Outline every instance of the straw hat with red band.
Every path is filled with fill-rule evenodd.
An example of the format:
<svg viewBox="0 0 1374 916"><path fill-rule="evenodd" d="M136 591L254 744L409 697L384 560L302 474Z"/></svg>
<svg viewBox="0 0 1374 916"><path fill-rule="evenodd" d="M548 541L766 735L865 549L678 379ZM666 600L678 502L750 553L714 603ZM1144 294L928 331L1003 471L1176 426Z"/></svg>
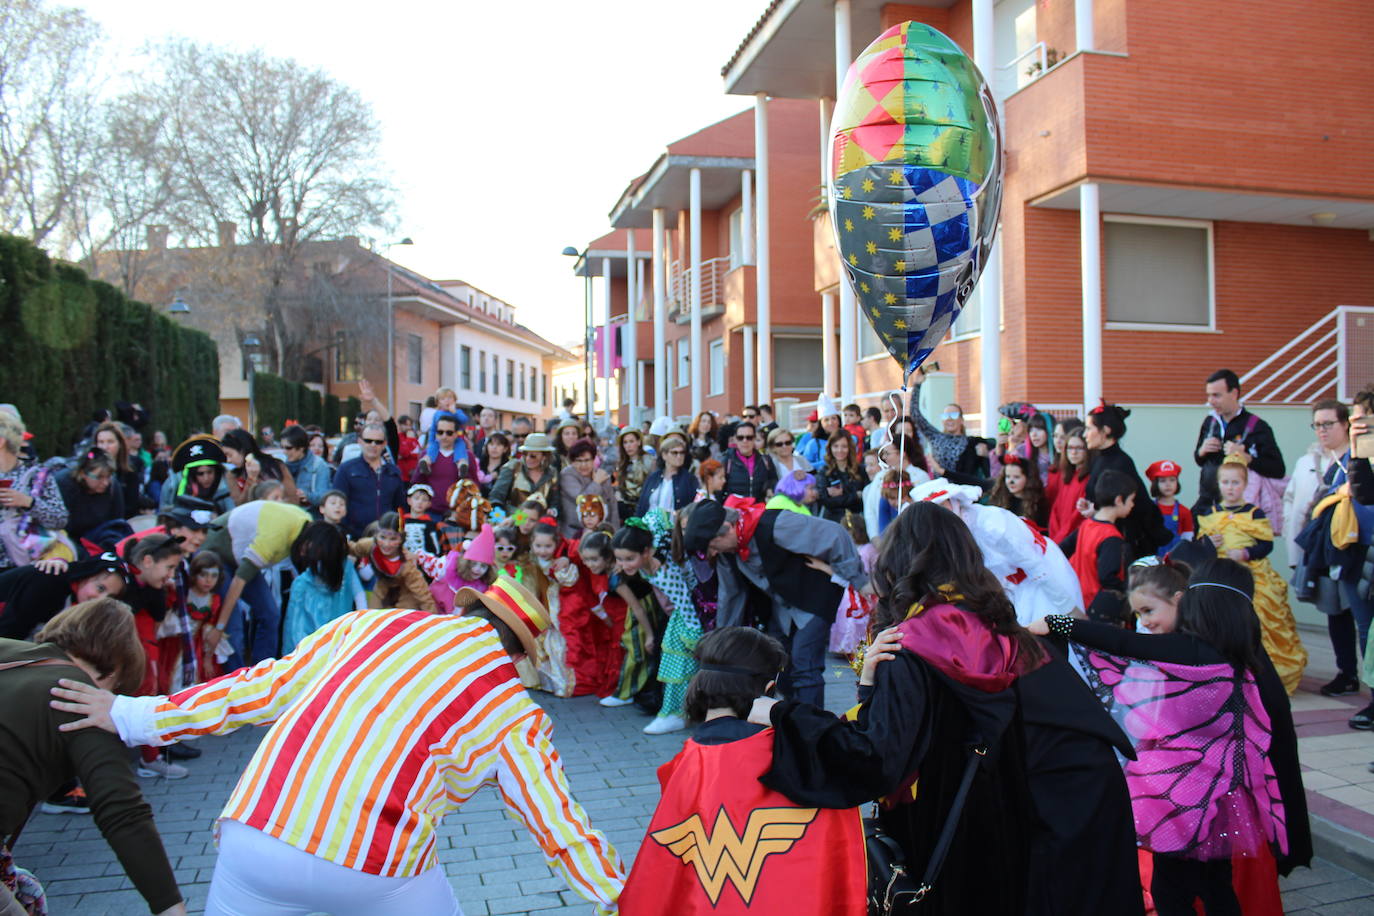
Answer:
<svg viewBox="0 0 1374 916"><path fill-rule="evenodd" d="M1181 476L1182 468L1179 464L1167 459L1153 462L1145 471L1145 476L1152 481L1161 478L1172 477L1177 478Z"/></svg>
<svg viewBox="0 0 1374 916"><path fill-rule="evenodd" d="M454 597L455 607L468 607L476 603L480 603L511 628L524 647L527 655L533 659L539 656L537 639L550 625L548 612L532 594L512 578L502 575L483 593L469 587L461 588Z"/></svg>

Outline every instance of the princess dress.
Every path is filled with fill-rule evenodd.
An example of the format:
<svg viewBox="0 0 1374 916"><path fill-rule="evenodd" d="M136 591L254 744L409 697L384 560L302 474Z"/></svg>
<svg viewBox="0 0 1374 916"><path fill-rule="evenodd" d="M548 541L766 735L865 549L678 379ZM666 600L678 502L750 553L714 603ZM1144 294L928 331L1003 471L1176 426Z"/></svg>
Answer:
<svg viewBox="0 0 1374 916"><path fill-rule="evenodd" d="M829 649L831 653L851 657L866 639L872 611L876 604L876 598L863 596L856 588L848 586L842 599L829 635ZM877 552L874 544L870 543L857 548L866 570L870 572Z"/></svg>
<svg viewBox="0 0 1374 916"><path fill-rule="evenodd" d="M566 660L574 675L574 695L610 696L617 685L624 654L620 641L627 611L624 599L610 591L609 578L604 574L595 574L582 562L577 542L568 538L563 545L564 553L577 569L578 576L575 585L561 589L559 614L560 630L566 645Z"/></svg>
<svg viewBox="0 0 1374 916"><path fill-rule="evenodd" d="M282 641L282 655L290 653L301 640L326 624L354 610L366 606L363 587L352 562L345 562L341 589L332 592L309 570L298 575L292 583L285 618Z"/></svg>
<svg viewBox="0 0 1374 916"><path fill-rule="evenodd" d="M572 697L575 687L575 674L567 660L567 644L561 631L560 618L560 596L563 589L575 586L578 578L578 567L571 563L550 574L552 562L535 559L542 571L550 577L545 596L550 625L540 639L541 653L536 665L540 689L560 697Z"/></svg>
<svg viewBox="0 0 1374 916"><path fill-rule="evenodd" d="M1298 634L1294 617L1288 602L1288 584L1273 568L1266 555L1245 562L1254 578L1254 594L1253 605L1260 622L1263 646L1290 696L1296 691L1308 660L1308 654ZM1248 549L1260 544L1272 544L1274 532L1263 512L1249 503L1230 509L1216 504L1196 519L1198 539L1221 533L1223 540L1217 555L1225 557L1231 549Z"/></svg>

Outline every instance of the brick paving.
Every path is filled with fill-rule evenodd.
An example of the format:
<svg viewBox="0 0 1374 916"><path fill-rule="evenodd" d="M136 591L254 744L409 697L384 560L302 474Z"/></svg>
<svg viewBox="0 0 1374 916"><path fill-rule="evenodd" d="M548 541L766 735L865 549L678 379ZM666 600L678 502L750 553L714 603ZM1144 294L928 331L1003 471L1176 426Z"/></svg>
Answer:
<svg viewBox="0 0 1374 916"><path fill-rule="evenodd" d="M683 735L648 737L639 732L648 719L632 708L604 710L591 698L564 700L534 694L554 719L556 742L575 795L628 862L638 846L658 796L655 768L676 753ZM485 790L440 827L440 862L452 881L466 915L503 914L591 913L593 909L548 870L537 848L519 823L507 817L497 793ZM194 914L202 910L216 856L211 833L214 819L263 732L247 728L229 737L202 739L203 757L188 763L192 775L181 781L143 780L180 884ZM19 843L19 863L33 869L46 883L52 916L97 916L147 913L146 907L88 817L36 814ZM1320 859L1311 870L1301 869L1282 883L1286 911L1303 916L1350 916L1374 912L1374 884ZM835 668L828 693L832 708L840 709L851 697L852 673ZM1367 744L1351 742L1362 760L1374 759L1374 738L1364 734ZM1314 696L1294 705L1308 709L1325 705Z"/></svg>

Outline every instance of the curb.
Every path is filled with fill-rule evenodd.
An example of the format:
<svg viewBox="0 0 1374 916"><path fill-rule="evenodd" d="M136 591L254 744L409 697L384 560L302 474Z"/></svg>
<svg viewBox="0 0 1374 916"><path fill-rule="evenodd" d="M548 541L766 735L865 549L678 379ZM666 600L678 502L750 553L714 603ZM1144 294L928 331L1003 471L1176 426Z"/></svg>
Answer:
<svg viewBox="0 0 1374 916"><path fill-rule="evenodd" d="M1310 821L1315 855L1341 867L1367 880L1374 881L1374 840L1357 832L1318 815L1310 815Z"/></svg>

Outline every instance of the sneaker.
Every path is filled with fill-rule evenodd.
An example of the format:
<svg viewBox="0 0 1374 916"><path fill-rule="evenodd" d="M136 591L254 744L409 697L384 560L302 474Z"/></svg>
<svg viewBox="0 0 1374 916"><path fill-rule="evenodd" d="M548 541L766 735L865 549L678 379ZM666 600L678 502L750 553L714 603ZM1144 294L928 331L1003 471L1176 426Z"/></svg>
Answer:
<svg viewBox="0 0 1374 916"><path fill-rule="evenodd" d="M41 810L47 814L90 814L89 802L83 788L78 786L66 794L52 798L42 803Z"/></svg>
<svg viewBox="0 0 1374 916"><path fill-rule="evenodd" d="M1360 730L1374 730L1374 701L1350 718L1348 722L1350 728Z"/></svg>
<svg viewBox="0 0 1374 916"><path fill-rule="evenodd" d="M686 723L681 716L658 716L643 729L643 733L651 735L659 735L679 731L686 727Z"/></svg>
<svg viewBox="0 0 1374 916"><path fill-rule="evenodd" d="M184 767L166 760L163 756L151 761L140 761L137 768L137 775L146 778L160 777L172 780L186 778L190 772Z"/></svg>
<svg viewBox="0 0 1374 916"><path fill-rule="evenodd" d="M1319 689L1319 693L1324 696L1333 697L1357 694L1360 689L1360 682L1354 675L1343 673L1338 673L1335 678Z"/></svg>
<svg viewBox="0 0 1374 916"><path fill-rule="evenodd" d="M191 744L178 743L165 747L165 756L170 760L190 760L198 758L202 755L202 750Z"/></svg>
<svg viewBox="0 0 1374 916"><path fill-rule="evenodd" d="M620 707L630 705L634 702L633 699L622 699L612 696L607 696L599 700L599 705L607 708Z"/></svg>

